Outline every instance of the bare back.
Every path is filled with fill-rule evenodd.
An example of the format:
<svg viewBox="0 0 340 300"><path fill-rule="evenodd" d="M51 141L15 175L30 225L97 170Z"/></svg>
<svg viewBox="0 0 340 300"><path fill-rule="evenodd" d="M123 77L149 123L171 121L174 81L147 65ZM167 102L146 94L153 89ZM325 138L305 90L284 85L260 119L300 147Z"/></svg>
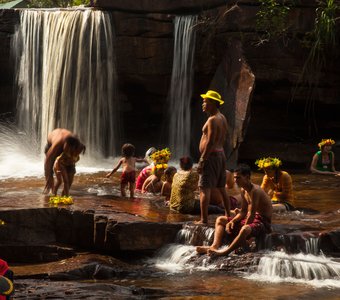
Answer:
<svg viewBox="0 0 340 300"><path fill-rule="evenodd" d="M201 154L207 151L222 150L226 140L227 130L227 122L225 117L222 113L218 112L214 115L210 116L204 125L202 129L202 136L200 141L199 148Z"/></svg>
<svg viewBox="0 0 340 300"><path fill-rule="evenodd" d="M135 171L136 157L130 157L128 158L124 157L120 160L122 160L122 171L124 172L128 172Z"/></svg>
<svg viewBox="0 0 340 300"><path fill-rule="evenodd" d="M253 213L257 213L268 218L269 219L271 219L272 215L272 203L270 198L267 194L259 185L253 184L252 183L253 187L249 193L245 190L242 187L241 191L243 204L242 202L242 210L247 209L247 211L248 215Z"/></svg>

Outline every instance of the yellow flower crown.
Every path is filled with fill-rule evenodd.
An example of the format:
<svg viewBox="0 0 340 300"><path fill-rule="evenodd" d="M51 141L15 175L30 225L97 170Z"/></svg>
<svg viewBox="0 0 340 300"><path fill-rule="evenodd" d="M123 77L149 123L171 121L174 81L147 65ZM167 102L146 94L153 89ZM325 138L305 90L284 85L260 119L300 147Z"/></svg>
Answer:
<svg viewBox="0 0 340 300"><path fill-rule="evenodd" d="M276 169L280 167L282 165L282 161L281 160L277 158L268 157L266 158L258 159L255 161L255 165L257 165L259 169L270 168Z"/></svg>
<svg viewBox="0 0 340 300"><path fill-rule="evenodd" d="M170 159L171 155L169 148L164 148L166 149L159 150L153 153L150 157L151 158L155 165L162 164L167 164Z"/></svg>
<svg viewBox="0 0 340 300"><path fill-rule="evenodd" d="M335 141L331 139L321 139L323 140L319 143L318 144L318 145L321 150L321 146L322 147L326 145L329 145L330 146L335 144Z"/></svg>

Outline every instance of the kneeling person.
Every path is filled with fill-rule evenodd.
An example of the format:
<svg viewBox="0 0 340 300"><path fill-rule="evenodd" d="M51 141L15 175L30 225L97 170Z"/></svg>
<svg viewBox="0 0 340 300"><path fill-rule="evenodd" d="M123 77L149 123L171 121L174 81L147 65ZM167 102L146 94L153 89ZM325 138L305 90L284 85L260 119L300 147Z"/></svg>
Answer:
<svg viewBox="0 0 340 300"><path fill-rule="evenodd" d="M239 165L234 174L234 179L241 190L241 209L239 213L233 217L221 216L216 219L215 226L214 240L212 246L200 246L196 248L197 252L202 254L206 253L210 255L227 255L241 246L243 246L250 237L258 237L271 232L272 204L268 195L262 190L260 186L253 184L250 179L251 173L250 167L247 165ZM222 249L218 249L221 247L223 238L226 233L233 238L232 244Z"/></svg>

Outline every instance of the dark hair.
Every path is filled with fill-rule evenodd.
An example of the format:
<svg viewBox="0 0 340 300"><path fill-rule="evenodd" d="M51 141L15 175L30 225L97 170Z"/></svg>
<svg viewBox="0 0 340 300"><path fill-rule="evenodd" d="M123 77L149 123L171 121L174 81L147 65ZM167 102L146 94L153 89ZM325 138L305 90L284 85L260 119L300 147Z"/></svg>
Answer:
<svg viewBox="0 0 340 300"><path fill-rule="evenodd" d="M245 164L239 164L235 170L234 171L235 173L239 173L244 176L249 175L247 176L251 176L251 169L249 165Z"/></svg>
<svg viewBox="0 0 340 300"><path fill-rule="evenodd" d="M182 169L186 171L191 169L193 165L193 161L191 157L187 156L185 156L180 158L180 165L181 169Z"/></svg>
<svg viewBox="0 0 340 300"><path fill-rule="evenodd" d="M172 175L172 174L177 172L177 169L175 167L171 166L170 166L166 168L164 172L164 175L168 176Z"/></svg>
<svg viewBox="0 0 340 300"><path fill-rule="evenodd" d="M64 148L66 144L68 145L70 149L72 149L76 151L78 150L84 154L85 154L86 149L85 145L83 145L80 141L78 137L73 136L69 136L65 139Z"/></svg>
<svg viewBox="0 0 340 300"><path fill-rule="evenodd" d="M123 156L127 158L132 157L134 155L135 151L135 146L131 144L127 143L122 146L122 156Z"/></svg>

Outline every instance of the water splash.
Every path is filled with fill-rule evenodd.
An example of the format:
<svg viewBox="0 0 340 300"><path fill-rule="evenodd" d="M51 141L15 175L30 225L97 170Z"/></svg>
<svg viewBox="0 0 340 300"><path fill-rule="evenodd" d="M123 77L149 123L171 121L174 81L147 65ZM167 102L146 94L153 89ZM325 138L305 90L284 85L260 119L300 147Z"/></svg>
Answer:
<svg viewBox="0 0 340 300"><path fill-rule="evenodd" d="M193 76L194 72L193 67L195 48L195 31L193 30L193 26L196 22L198 16L176 16L174 23L175 27L174 32L174 55L170 90L168 98L169 106L169 146L172 152L172 157L177 159L184 155L190 155L190 140L191 120L190 107L192 94Z"/></svg>
<svg viewBox="0 0 340 300"><path fill-rule="evenodd" d="M96 10L53 10L20 10L20 23L12 41L12 51L16 61L18 93L17 104L17 119L20 130L28 132L34 140L39 142L41 151L45 145L48 132L58 127L66 128L78 134L87 147L89 154L93 157L114 154L115 144L118 138L118 130L119 125L117 113L119 109L116 92L116 78L113 41L114 36L109 13Z"/></svg>
<svg viewBox="0 0 340 300"><path fill-rule="evenodd" d="M246 278L258 281L275 282L275 283L282 282L302 283L320 287L327 286L339 288L340 280L340 263L324 256L317 256L310 254L301 254L290 255L284 252L271 252L260 259L260 264L259 262L257 273L246 276Z"/></svg>

